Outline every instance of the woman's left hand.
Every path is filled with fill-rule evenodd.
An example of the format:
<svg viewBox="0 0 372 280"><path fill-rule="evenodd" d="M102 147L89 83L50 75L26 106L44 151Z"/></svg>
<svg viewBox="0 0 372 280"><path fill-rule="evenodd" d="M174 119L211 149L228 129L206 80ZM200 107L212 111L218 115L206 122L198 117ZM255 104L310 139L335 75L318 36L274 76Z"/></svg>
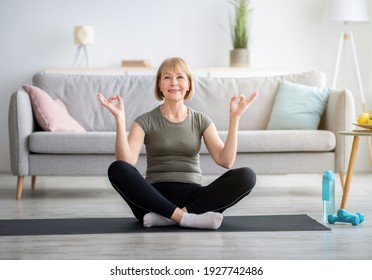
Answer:
<svg viewBox="0 0 372 280"><path fill-rule="evenodd" d="M240 118L241 116L247 109L256 99L258 97L258 93L254 91L249 97L245 97L244 95L233 96L230 100L230 115L233 117Z"/></svg>

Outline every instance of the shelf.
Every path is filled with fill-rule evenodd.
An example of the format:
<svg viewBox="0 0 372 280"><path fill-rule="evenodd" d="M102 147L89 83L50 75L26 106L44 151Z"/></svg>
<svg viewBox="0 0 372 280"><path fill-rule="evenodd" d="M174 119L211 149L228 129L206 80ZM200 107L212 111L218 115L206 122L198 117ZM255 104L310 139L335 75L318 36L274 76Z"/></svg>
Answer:
<svg viewBox="0 0 372 280"><path fill-rule="evenodd" d="M87 67L83 68L77 67L73 67L69 68L46 68L42 70L46 73L54 73L75 74L79 74L102 75L154 75L156 74L156 70L152 68L133 67L127 68L122 67L112 68L99 68Z"/></svg>
<svg viewBox="0 0 372 280"><path fill-rule="evenodd" d="M249 68L227 67L207 67L203 68L196 68L192 69L194 76L210 77L214 78L223 77L263 77L281 75L288 74L289 72L284 70L272 69L255 69ZM72 67L70 68L45 68L43 71L47 73L54 73L77 74L104 75L125 75L123 76L132 75L156 75L157 69L153 68L139 67L128 67L106 68L84 68Z"/></svg>

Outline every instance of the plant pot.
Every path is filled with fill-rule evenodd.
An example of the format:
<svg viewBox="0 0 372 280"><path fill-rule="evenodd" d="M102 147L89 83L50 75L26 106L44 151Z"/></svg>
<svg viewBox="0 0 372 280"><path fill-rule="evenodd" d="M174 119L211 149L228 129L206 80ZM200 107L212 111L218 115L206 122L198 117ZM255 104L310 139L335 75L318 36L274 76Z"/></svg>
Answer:
<svg viewBox="0 0 372 280"><path fill-rule="evenodd" d="M248 67L249 65L249 50L247 49L234 49L230 51L230 66L233 67Z"/></svg>

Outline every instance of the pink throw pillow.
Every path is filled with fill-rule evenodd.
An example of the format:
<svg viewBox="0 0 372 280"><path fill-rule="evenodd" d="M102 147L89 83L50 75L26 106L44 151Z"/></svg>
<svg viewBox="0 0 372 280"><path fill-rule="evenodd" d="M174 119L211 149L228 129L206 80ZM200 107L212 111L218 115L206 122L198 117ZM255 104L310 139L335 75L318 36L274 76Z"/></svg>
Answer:
<svg viewBox="0 0 372 280"><path fill-rule="evenodd" d="M46 131L50 131L54 132L58 131L85 132L86 130L69 114L67 109L64 103L60 99L53 100L50 95L41 89L35 86L29 85L22 85L22 88L29 94L31 101L35 118L37 122L42 129Z"/></svg>

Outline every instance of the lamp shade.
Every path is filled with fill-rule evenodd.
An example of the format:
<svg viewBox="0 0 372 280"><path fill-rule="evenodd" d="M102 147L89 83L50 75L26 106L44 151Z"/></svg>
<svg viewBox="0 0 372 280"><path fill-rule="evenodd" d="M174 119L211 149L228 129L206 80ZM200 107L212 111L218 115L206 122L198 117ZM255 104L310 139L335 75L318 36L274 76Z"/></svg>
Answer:
<svg viewBox="0 0 372 280"><path fill-rule="evenodd" d="M88 26L84 25L82 26L75 26L74 31L74 38L75 44L84 45L94 44L95 36L94 29L92 26Z"/></svg>
<svg viewBox="0 0 372 280"><path fill-rule="evenodd" d="M326 10L326 18L331 21L350 22L369 22L368 7L368 0L328 0Z"/></svg>

